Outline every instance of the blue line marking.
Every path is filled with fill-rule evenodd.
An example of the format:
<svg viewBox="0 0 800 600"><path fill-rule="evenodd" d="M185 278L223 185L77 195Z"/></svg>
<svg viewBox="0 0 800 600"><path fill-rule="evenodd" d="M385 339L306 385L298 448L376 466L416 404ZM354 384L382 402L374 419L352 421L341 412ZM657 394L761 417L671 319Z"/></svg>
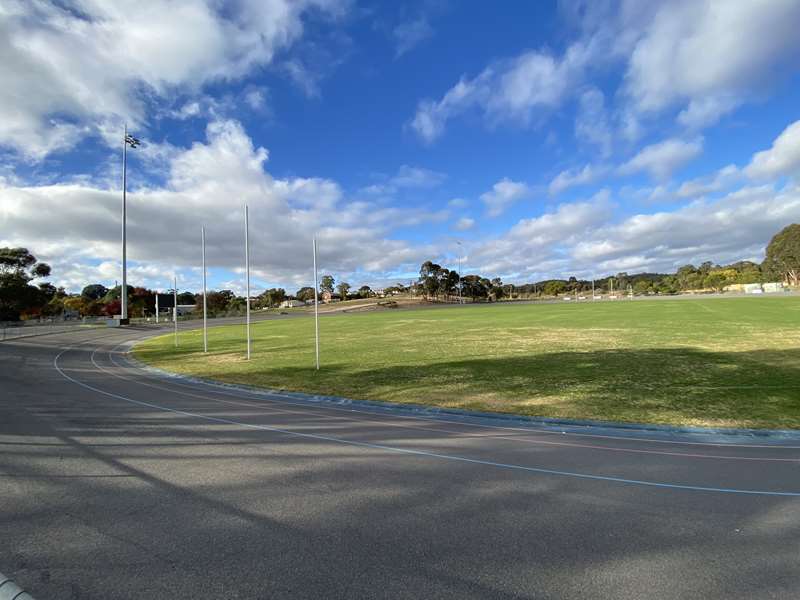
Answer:
<svg viewBox="0 0 800 600"><path fill-rule="evenodd" d="M58 360L69 348L59 353L54 359L53 366L64 378L89 390L131 403L194 418L278 433L310 439L381 450L409 455L420 456L521 471L591 480L629 484L660 488L696 491L751 495L790 497L800 497L800 492L784 492L698 486L647 481L565 471L496 462L459 456L435 453L421 450L407 449L316 434L296 432L266 425L250 424L171 408L130 398L99 389L70 377L58 365Z"/></svg>

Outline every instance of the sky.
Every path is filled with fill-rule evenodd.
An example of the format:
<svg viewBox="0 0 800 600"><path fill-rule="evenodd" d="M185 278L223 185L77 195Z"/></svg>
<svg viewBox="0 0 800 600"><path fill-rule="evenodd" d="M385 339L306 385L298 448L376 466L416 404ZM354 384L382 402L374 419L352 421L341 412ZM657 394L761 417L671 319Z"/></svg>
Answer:
<svg viewBox="0 0 800 600"><path fill-rule="evenodd" d="M252 289L281 286L291 293L312 281L312 238L318 237L320 271L357 286L409 282L428 258L445 266L517 283L574 275L585 279L621 272L671 272L688 263L761 260L770 236L800 218L800 5L796 0L716 0L528 2L493 3L465 0L375 3L352 0L76 0L0 0L0 246L24 246L54 268L50 281L74 292L95 281L111 286L120 276L122 142L124 126L143 143L128 153L128 282L166 290L176 273L181 289L198 290L201 282L200 229L206 227L209 288L244 290L244 205L249 205Z"/></svg>

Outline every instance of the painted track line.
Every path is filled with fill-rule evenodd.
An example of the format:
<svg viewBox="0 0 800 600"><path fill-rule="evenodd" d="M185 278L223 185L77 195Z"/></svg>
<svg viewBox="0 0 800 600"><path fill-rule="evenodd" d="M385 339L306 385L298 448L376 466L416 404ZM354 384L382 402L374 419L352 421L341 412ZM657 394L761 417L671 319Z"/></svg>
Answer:
<svg viewBox="0 0 800 600"><path fill-rule="evenodd" d="M419 431L427 431L441 433L454 437L462 436L471 439L491 439L536 445L582 448L596 450L697 459L731 460L769 462L800 462L800 458L755 457L749 456L733 456L639 449L533 439L492 434L482 435L469 435L462 432L445 429L396 423L377 420L387 416L398 421L406 417L398 415L383 415L366 411L357 411L372 417L377 425ZM234 401L178 390L161 385L157 385L121 375L103 367L96 362L95 357L99 347L92 352L91 361L98 370L121 380L163 391L216 402L250 407L275 414L313 414L321 418L342 420L347 422L364 423L363 419L326 415L321 415L313 411L317 406L303 406L299 403L283 402L277 400L252 398L247 400ZM265 406L265 402L269 404L289 404L302 407L304 411L283 410ZM105 351L111 363L121 369L127 369L113 358L116 350L120 345ZM188 385L179 386L195 390L198 388ZM236 394L228 393L228 395L239 398L244 398ZM154 377L147 378L172 384ZM538 431L529 431L529 435L536 435ZM429 423L436 420L424 420ZM445 423L455 423L450 420Z"/></svg>
<svg viewBox="0 0 800 600"><path fill-rule="evenodd" d="M58 365L59 358L70 349L64 349L53 359L53 366L62 377L75 384L95 392L133 404L202 420L282 434L297 437L358 447L374 449L410 456L416 456L492 467L524 472L606 482L666 489L759 496L784 497L800 497L800 492L759 490L697 486L639 480L550 469L476 459L462 456L429 452L425 451L344 439L331 436L299 432L267 425L251 424L193 412L179 410L153 403L141 401L100 389L73 378L65 373Z"/></svg>
<svg viewBox="0 0 800 600"><path fill-rule="evenodd" d="M685 440L667 440L655 438L589 433L560 429L554 430L537 428L541 427L557 428L557 425L542 425L530 427L519 427L473 423L463 420L457 420L440 417L428 417L404 414L392 416L429 422L454 424L469 427L523 432L531 434L584 437L615 440L688 446L736 448L752 448L776 450L800 450L799 445L729 443L719 442L701 442ZM197 380L190 383L182 383L170 380L171 385L195 389L202 385L229 396L254 400L262 400L266 398L271 402L308 408L312 407L332 411L378 415L383 411L387 414L395 407L388 406L385 408L377 407L373 410L327 405L323 402L301 401L291 401L279 393L268 389L249 391L242 389L236 394L228 386L204 380ZM131 363L129 359L125 359L133 368L141 370L140 366ZM465 414L465 418L481 418ZM124 342L116 346L113 350L128 343ZM689 432L684 435L695 435ZM119 354L126 356L127 352ZM183 375L176 374L179 378ZM577 425L568 427L580 427Z"/></svg>

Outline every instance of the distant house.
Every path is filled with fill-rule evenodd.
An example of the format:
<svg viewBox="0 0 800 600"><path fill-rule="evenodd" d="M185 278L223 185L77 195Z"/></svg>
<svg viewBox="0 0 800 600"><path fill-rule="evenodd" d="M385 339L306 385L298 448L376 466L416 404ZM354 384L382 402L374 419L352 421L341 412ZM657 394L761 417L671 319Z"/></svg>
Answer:
<svg viewBox="0 0 800 600"><path fill-rule="evenodd" d="M331 303L333 299L333 295L332 293L328 291L323 291L320 297L321 302L326 303L326 304Z"/></svg>
<svg viewBox="0 0 800 600"><path fill-rule="evenodd" d="M196 304L190 304L182 305L178 304L177 307L177 312L178 316L182 316L190 314L196 310L197 306Z"/></svg>
<svg viewBox="0 0 800 600"><path fill-rule="evenodd" d="M286 300L279 304L280 308L291 308L302 307L306 305L306 303L300 300L292 299L290 300Z"/></svg>
<svg viewBox="0 0 800 600"><path fill-rule="evenodd" d="M754 293L759 294L763 292L762 287L760 283L753 283L749 284L743 284L743 290L745 293L752 294Z"/></svg>
<svg viewBox="0 0 800 600"><path fill-rule="evenodd" d="M771 282L767 283L764 283L762 287L765 293L774 293L784 291L784 284L781 282Z"/></svg>

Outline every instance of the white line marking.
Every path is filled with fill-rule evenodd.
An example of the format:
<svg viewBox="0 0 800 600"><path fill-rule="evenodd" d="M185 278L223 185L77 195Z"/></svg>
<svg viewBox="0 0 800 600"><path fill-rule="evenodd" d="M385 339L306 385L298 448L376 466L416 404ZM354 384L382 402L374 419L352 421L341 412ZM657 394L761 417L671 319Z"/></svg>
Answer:
<svg viewBox="0 0 800 600"><path fill-rule="evenodd" d="M749 495L792 497L800 497L800 492L788 492L709 487L655 482L548 469L488 461L453 455L449 455L344 439L316 434L298 432L265 425L250 424L207 415L174 409L156 404L140 401L94 387L70 377L58 365L58 359L70 349L65 349L54 358L53 365L62 377L86 389L130 403L172 413L199 419L304 438L374 449L408 455L426 457L528 472L576 478L661 488Z"/></svg>

